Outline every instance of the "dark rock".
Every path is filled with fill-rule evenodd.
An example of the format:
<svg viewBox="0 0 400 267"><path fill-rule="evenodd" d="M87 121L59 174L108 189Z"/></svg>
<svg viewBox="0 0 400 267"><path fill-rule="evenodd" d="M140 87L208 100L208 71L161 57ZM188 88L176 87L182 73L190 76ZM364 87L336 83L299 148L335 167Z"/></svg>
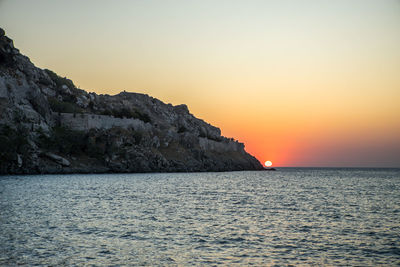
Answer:
<svg viewBox="0 0 400 267"><path fill-rule="evenodd" d="M276 171L276 169L274 168L264 168L265 171Z"/></svg>
<svg viewBox="0 0 400 267"><path fill-rule="evenodd" d="M178 113L185 114L189 113L189 109L188 109L187 105L183 104L175 106L174 105L174 110Z"/></svg>
<svg viewBox="0 0 400 267"><path fill-rule="evenodd" d="M49 105L47 99L42 93L40 90L36 89L37 90L33 90L29 91L27 97L30 102L32 106L41 116L47 120L51 115L51 113Z"/></svg>
<svg viewBox="0 0 400 267"><path fill-rule="evenodd" d="M0 174L68 173L137 172L172 172L205 171L260 170L264 169L256 158L245 152L243 143L221 136L221 130L193 116L186 105L173 106L144 94L123 92L116 95L98 95L94 93L88 93L76 87L71 80L64 78L49 70L42 70L34 66L27 57L20 54L13 46L13 42L0 29L0 129L7 129L0 133L0 140L12 142L12 149L5 145L6 151L0 151Z"/></svg>
<svg viewBox="0 0 400 267"><path fill-rule="evenodd" d="M63 166L67 166L66 167L70 166L70 162L66 159L60 156L50 152L46 152L48 153L45 153L45 157L46 156L50 159L59 164Z"/></svg>

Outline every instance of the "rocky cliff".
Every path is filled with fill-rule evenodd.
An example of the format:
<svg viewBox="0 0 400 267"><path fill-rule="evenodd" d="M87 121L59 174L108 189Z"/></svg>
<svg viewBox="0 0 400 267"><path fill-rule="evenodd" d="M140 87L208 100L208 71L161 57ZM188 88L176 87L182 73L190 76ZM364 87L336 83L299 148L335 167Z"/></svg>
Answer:
<svg viewBox="0 0 400 267"><path fill-rule="evenodd" d="M123 92L114 96L89 93L76 87L71 80L61 77L49 70L43 70L34 66L27 57L23 55L15 48L11 39L6 36L4 30L0 29L0 174L122 172L165 172L252 170L263 169L258 160L245 152L243 144L222 136L219 129L193 116L185 105L174 106L144 94Z"/></svg>

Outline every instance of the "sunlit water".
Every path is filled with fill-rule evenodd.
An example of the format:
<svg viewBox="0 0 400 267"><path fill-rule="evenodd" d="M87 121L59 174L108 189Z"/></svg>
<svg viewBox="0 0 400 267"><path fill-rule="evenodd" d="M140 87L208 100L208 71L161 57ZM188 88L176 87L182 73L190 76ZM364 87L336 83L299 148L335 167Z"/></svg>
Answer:
<svg viewBox="0 0 400 267"><path fill-rule="evenodd" d="M182 173L178 174L124 174L78 175L0 176L0 265L185 265L288 265L355 265L364 266L400 264L400 170L324 169L281 169L275 172Z"/></svg>

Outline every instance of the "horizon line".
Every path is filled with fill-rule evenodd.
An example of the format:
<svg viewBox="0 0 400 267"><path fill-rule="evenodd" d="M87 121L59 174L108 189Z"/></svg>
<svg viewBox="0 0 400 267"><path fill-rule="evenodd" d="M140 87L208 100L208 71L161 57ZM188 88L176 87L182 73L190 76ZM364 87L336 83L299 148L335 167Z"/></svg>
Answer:
<svg viewBox="0 0 400 267"><path fill-rule="evenodd" d="M265 169L270 168L355 168L359 169L363 168L368 169L400 169L400 166L394 167L371 167L361 166L363 167L355 166L273 166L267 167L263 166Z"/></svg>

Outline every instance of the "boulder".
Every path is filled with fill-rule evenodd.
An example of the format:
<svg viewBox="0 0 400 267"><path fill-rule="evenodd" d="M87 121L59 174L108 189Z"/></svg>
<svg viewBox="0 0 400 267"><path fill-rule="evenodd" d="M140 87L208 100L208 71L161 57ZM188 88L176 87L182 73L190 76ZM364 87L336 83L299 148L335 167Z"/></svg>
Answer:
<svg viewBox="0 0 400 267"><path fill-rule="evenodd" d="M68 86L64 84L64 85L61 86L61 89L64 94L68 94L68 95L72 94L72 93Z"/></svg>
<svg viewBox="0 0 400 267"><path fill-rule="evenodd" d="M46 152L48 153L45 153L45 157L46 156L50 159L59 164L66 167L70 166L70 162L66 159L60 156L50 152Z"/></svg>

